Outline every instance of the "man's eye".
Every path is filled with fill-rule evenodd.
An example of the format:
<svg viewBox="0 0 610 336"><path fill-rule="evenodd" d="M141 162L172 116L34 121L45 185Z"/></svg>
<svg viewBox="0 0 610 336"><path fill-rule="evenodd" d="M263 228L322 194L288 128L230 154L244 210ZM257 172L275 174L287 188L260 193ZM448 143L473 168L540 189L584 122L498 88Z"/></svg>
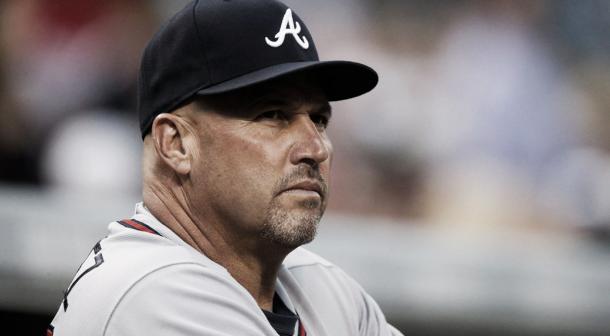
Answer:
<svg viewBox="0 0 610 336"><path fill-rule="evenodd" d="M329 122L329 118L327 116L323 115L319 114L321 115L311 115L311 119L318 127L325 128L327 127Z"/></svg>
<svg viewBox="0 0 610 336"><path fill-rule="evenodd" d="M285 118L285 116L283 112L279 110L271 110L258 115L256 119L265 119L280 120L284 120Z"/></svg>

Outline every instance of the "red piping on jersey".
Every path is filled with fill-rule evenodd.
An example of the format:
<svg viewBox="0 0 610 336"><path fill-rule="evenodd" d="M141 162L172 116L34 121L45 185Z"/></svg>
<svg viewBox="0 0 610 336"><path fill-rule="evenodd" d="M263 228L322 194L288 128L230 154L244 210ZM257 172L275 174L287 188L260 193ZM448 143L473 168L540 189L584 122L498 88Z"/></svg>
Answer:
<svg viewBox="0 0 610 336"><path fill-rule="evenodd" d="M149 226L139 221L132 219L125 219L117 222L126 227L140 231L141 231L153 234L160 235L158 232Z"/></svg>
<svg viewBox="0 0 610 336"><path fill-rule="evenodd" d="M307 334L302 323L299 320L299 331L298 335L301 336L306 336Z"/></svg>

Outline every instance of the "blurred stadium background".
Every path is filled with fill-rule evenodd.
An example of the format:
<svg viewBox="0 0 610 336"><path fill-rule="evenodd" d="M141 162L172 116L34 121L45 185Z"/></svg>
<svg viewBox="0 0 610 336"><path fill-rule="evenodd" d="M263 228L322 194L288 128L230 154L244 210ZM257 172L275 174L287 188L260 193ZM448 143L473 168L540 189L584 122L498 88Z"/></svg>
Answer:
<svg viewBox="0 0 610 336"><path fill-rule="evenodd" d="M610 0L576 0L286 0L307 23L316 39L322 59L347 58L370 64L380 72L380 86L367 96L336 104L330 131L336 148L330 206L319 236L310 247L346 269L377 299L391 321L408 335L610 335ZM73 273L110 221L128 216L139 197L139 138L134 110L138 61L143 46L161 21L184 5L185 0L0 0L0 295L0 323L4 330L20 330L19 335L41 335L55 312Z"/></svg>

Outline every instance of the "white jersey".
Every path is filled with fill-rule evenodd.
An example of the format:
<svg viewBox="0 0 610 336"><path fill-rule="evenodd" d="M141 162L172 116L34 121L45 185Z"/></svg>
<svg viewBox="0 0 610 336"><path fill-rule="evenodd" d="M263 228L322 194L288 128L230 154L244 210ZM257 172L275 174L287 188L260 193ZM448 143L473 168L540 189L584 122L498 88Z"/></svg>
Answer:
<svg viewBox="0 0 610 336"><path fill-rule="evenodd" d="M143 335L185 336L200 335L227 336L246 335L259 336L278 335L252 296L223 268L187 244L150 214L142 204L138 204L133 219L110 223L108 236L99 242L81 266L67 290L58 311L46 335L63 336L134 336ZM303 248L298 248L287 256L278 274L276 292L289 310L298 316L299 322L292 335L325 336L388 336L401 334L387 323L383 314L372 298L352 279L336 266Z"/></svg>

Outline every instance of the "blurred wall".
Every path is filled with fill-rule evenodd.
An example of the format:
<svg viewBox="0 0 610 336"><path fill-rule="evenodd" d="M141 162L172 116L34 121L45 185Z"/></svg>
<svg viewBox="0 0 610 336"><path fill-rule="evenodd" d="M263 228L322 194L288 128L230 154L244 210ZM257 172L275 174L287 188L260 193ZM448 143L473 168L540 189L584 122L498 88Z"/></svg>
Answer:
<svg viewBox="0 0 610 336"><path fill-rule="evenodd" d="M388 315L409 334L444 334L450 331L471 334L603 334L610 308L598 299L610 296L608 284L610 224L610 2L602 0L510 1L286 0L308 24L323 59L348 59L368 63L380 73L380 84L371 94L335 104L330 129L336 152L326 233L312 246L346 269L378 296ZM25 304L12 295L2 300L0 318L12 323L50 320L51 306L78 265L77 256L85 255L93 238L104 233L105 222L127 215L140 190L139 155L141 146L135 114L135 89L140 51L160 24L187 1L0 0L0 221L5 233L0 255L0 291L40 293ZM46 262L61 264L47 283L36 257L41 244L62 245ZM94 221L72 223L70 217L87 215L78 209L93 204L104 209ZM37 226L44 227L56 242L35 239ZM347 231L344 250L332 249ZM62 259L61 253L76 256Z"/></svg>

